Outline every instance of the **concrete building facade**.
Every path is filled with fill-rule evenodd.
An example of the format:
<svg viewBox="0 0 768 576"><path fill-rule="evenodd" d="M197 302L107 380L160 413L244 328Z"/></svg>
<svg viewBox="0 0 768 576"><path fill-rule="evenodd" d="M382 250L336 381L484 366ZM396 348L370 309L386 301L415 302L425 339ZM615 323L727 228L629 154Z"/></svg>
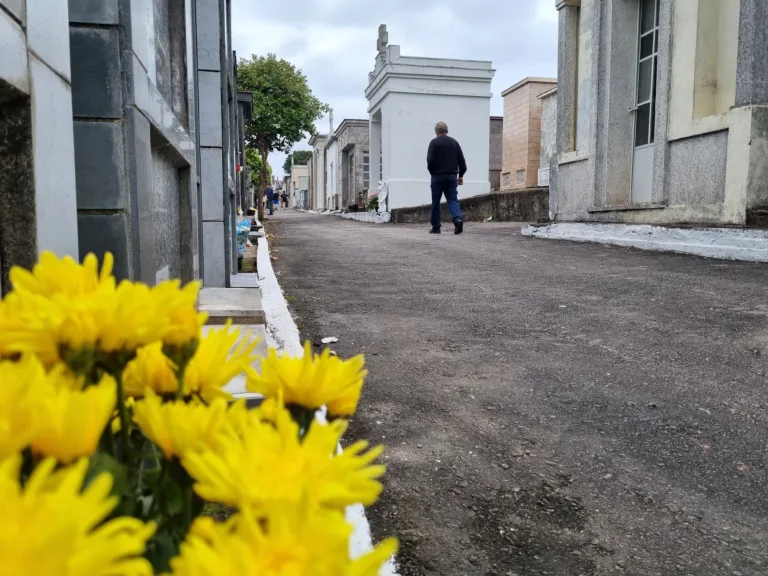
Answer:
<svg viewBox="0 0 768 576"><path fill-rule="evenodd" d="M0 44L11 38L13 62L7 64L5 47L0 48L0 94L12 89L24 95L24 76L13 70L30 63L25 93L40 147L33 156L42 173L10 201L1 198L4 215L8 205L22 205L35 221L36 240L6 240L6 234L13 236L13 226L0 224L2 266L28 265L37 253L21 248L33 246L78 256L93 252L100 256L109 251L115 255L115 275L154 284L168 278L190 280L202 277L208 286L228 286L231 273L236 273L234 227L238 185L237 169L240 145L234 54L231 49L230 0L51 0L47 2L0 1ZM0 110L18 122L18 103L22 100L1 98ZM24 134L24 128L8 126L8 133ZM30 49L21 51L23 38Z"/></svg>
<svg viewBox="0 0 768 576"><path fill-rule="evenodd" d="M353 205L357 205L359 196L370 187L370 159L369 136L369 124L367 120L355 119L345 119L328 139L325 145L325 155L330 158L336 167L333 175L336 179L336 188L339 199L338 209L346 209ZM331 159L329 154L332 147L337 150Z"/></svg>
<svg viewBox="0 0 768 576"><path fill-rule="evenodd" d="M342 203L340 183L340 152L338 139L335 137L335 133L332 128L324 146L325 170L325 185L326 207L330 210L340 210L342 207Z"/></svg>
<svg viewBox="0 0 768 576"><path fill-rule="evenodd" d="M491 190L498 190L500 187L503 157L503 135L504 117L492 116L490 119L490 137L489 178Z"/></svg>
<svg viewBox="0 0 768 576"><path fill-rule="evenodd" d="M308 165L293 165L291 169L290 180L289 178L291 206L302 209L309 209L309 202L310 198L309 193L310 166Z"/></svg>
<svg viewBox="0 0 768 576"><path fill-rule="evenodd" d="M381 206L384 211L405 207L424 205L431 202L430 181L426 168L426 153L430 140L435 137L434 128L437 121L447 121L450 133L462 144L469 170L459 191L460 199L490 192L489 172L490 160L490 113L491 83L494 73L491 62L409 57L401 55L400 46L388 45L387 29L383 24L380 28L374 69L369 75L369 83L365 93L368 100L370 128L370 157L374 159L370 166L370 182L384 181L388 189L387 206Z"/></svg>
<svg viewBox="0 0 768 576"><path fill-rule="evenodd" d="M550 215L558 220L583 220L615 222L673 224L678 223L745 224L768 206L768 64L765 26L756 24L768 17L768 3L757 0L692 0L685 2L669 0L556 0L559 16L559 49L557 105L557 153L551 167Z"/></svg>
<svg viewBox="0 0 768 576"><path fill-rule="evenodd" d="M548 187L550 179L551 163L556 154L557 120L557 88L554 88L538 96L541 101L541 127L540 158L538 174L538 187Z"/></svg>
<svg viewBox="0 0 768 576"><path fill-rule="evenodd" d="M327 140L327 135L317 134L310 137L309 144L312 148L312 159L310 165L311 210L326 210L326 199L325 150L325 144Z"/></svg>
<svg viewBox="0 0 768 576"><path fill-rule="evenodd" d="M542 102L537 96L556 87L556 79L528 77L502 92L504 107L504 147L501 180L501 189L520 189L537 187L540 164Z"/></svg>

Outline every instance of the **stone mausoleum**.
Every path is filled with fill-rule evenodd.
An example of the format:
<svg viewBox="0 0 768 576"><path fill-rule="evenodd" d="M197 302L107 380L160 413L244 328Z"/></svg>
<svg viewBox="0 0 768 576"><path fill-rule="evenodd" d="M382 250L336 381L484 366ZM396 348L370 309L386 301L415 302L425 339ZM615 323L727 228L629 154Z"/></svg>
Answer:
<svg viewBox="0 0 768 576"><path fill-rule="evenodd" d="M426 167L426 156L429 143L434 136L434 126L439 120L447 123L451 134L462 144L469 170L459 191L460 198L489 193L490 140L490 113L491 83L495 72L490 61L479 61L410 57L401 55L400 45L389 45L386 26L379 27L378 50L374 69L369 75L369 84L365 93L368 101L370 140L370 180L372 189L380 179L388 188L387 206L380 206L383 211L431 203L429 176Z"/></svg>
<svg viewBox="0 0 768 576"><path fill-rule="evenodd" d="M238 199L243 202L237 166L242 163L242 139L238 137L238 111L249 105L246 97L238 105L229 0L0 0L0 158L0 278L3 290L8 290L8 271L12 265L31 266L44 249L77 258L89 252L115 254L115 275L154 284L167 278L204 279L205 286L227 286L237 269L233 235Z"/></svg>
<svg viewBox="0 0 768 576"><path fill-rule="evenodd" d="M768 88L768 2L761 0L555 0L559 13L559 51L557 105L557 150L550 162L550 213L558 221L576 220L660 224L693 223L742 225L762 219L768 207Z"/></svg>

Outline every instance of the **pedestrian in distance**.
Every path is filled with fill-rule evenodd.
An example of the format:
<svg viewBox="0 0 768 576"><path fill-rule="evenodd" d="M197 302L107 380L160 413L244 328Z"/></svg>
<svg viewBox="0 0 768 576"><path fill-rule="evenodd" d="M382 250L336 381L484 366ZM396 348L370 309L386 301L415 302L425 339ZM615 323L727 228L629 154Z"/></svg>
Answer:
<svg viewBox="0 0 768 576"><path fill-rule="evenodd" d="M454 234L461 234L463 230L463 217L458 201L458 186L463 185L463 178L467 170L466 162L460 145L455 139L448 135L448 125L444 122L438 122L435 126L435 132L436 136L430 143L427 156L427 164L431 179L432 206L431 213L431 234L441 234L441 211L440 202L444 194L454 226Z"/></svg>
<svg viewBox="0 0 768 576"><path fill-rule="evenodd" d="M267 187L267 201L269 212L269 216L274 214L273 210L275 201L275 195L272 186Z"/></svg>

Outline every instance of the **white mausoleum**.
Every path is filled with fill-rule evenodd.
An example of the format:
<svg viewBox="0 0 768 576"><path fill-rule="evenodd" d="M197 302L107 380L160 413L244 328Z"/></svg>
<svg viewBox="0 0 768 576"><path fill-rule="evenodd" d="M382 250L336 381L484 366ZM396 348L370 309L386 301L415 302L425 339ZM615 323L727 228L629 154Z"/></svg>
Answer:
<svg viewBox="0 0 768 576"><path fill-rule="evenodd" d="M369 103L370 127L370 181L372 190L380 180L387 186L387 198L380 210L385 211L431 203L430 180L426 162L427 151L430 140L435 137L434 126L438 121L446 122L453 137L461 144L468 166L463 186L459 187L459 199L489 193L490 115L491 83L495 72L490 61L457 60L401 56L400 47L396 45L389 46L386 26L379 27L378 52L374 71L369 74L369 84L365 93Z"/></svg>

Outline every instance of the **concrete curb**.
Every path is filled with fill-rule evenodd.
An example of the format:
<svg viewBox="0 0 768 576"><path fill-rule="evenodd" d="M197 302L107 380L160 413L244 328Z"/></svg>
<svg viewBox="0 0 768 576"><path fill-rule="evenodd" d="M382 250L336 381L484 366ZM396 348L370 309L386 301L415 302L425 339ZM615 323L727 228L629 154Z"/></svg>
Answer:
<svg viewBox="0 0 768 576"><path fill-rule="evenodd" d="M301 344L300 333L290 312L288 305L273 269L270 258L268 242L265 236L259 243L257 256L262 302L267 324L266 328L268 345L293 356L303 356L303 348ZM362 505L357 504L346 508L346 519L353 527L353 533L350 539L350 556L356 558L373 549L370 527ZM379 576L398 576L393 558L380 570Z"/></svg>
<svg viewBox="0 0 768 576"><path fill-rule="evenodd" d="M613 224L556 223L543 226L528 226L521 231L522 235L538 238L600 243L639 248L644 250L661 251L689 254L712 258L757 262L768 262L768 230L725 228L676 228L647 225Z"/></svg>
<svg viewBox="0 0 768 576"><path fill-rule="evenodd" d="M391 219L391 214L388 212L381 213L371 212L349 212L340 214L343 218L367 223L382 224L389 223Z"/></svg>

